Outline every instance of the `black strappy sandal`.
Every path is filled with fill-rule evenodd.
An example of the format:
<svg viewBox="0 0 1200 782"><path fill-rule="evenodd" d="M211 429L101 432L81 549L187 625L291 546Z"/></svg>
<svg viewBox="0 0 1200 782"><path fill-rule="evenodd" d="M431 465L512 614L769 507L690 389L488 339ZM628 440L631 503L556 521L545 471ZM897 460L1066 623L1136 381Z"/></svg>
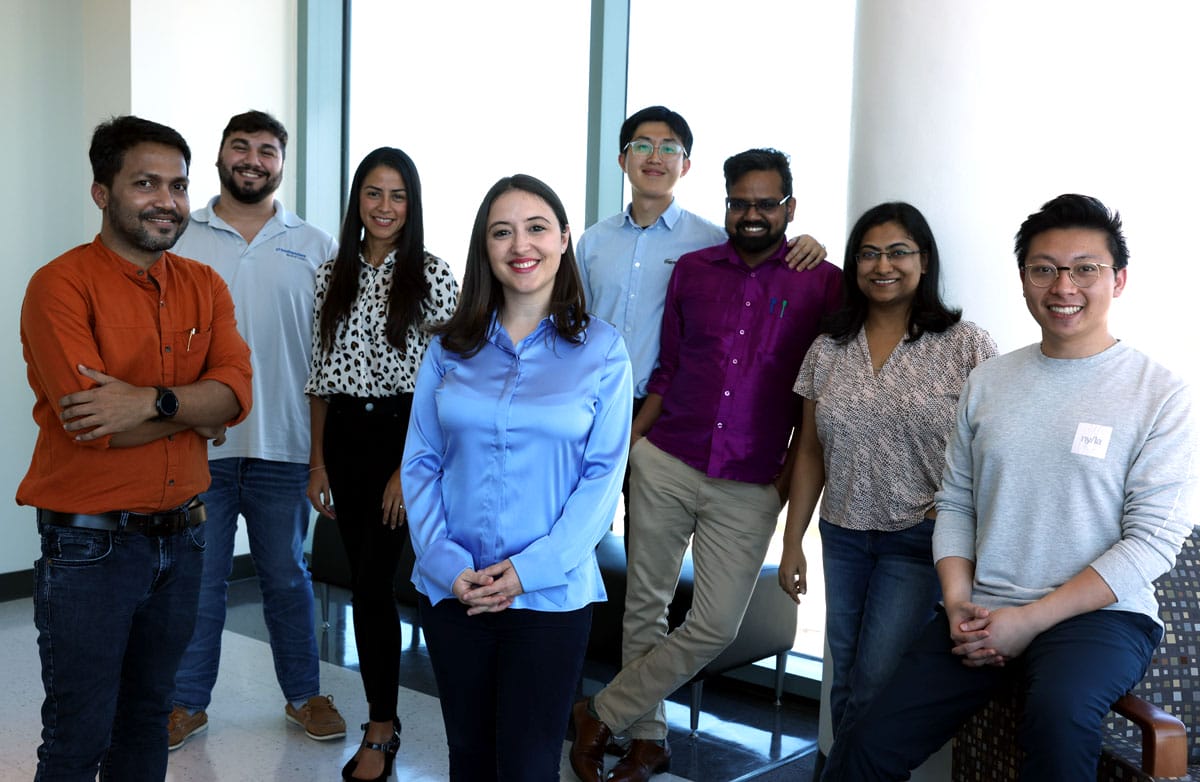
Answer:
<svg viewBox="0 0 1200 782"><path fill-rule="evenodd" d="M362 723L361 728L364 732L364 736L361 746L367 749L378 751L384 753L384 769L381 775L371 780L362 780L352 776L357 767L358 761L353 757L346 763L342 770L342 779L354 782L383 782L391 776L394 765L394 761L401 744L401 724L398 717L393 719L393 733L391 738L385 743L370 742L366 740L365 733L370 723Z"/></svg>

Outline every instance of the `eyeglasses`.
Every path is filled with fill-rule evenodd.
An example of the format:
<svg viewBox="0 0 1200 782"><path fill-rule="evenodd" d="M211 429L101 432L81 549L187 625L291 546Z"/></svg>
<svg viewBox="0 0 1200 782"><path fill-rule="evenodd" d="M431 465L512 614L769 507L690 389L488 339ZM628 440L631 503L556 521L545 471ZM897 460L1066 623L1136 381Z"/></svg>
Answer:
<svg viewBox="0 0 1200 782"><path fill-rule="evenodd" d="M663 141L656 145L648 140L635 140L626 144L623 151L627 151L638 157L648 157L657 149L661 158L672 158L683 154L686 158L686 152L680 142L670 141Z"/></svg>
<svg viewBox="0 0 1200 782"><path fill-rule="evenodd" d="M897 248L899 249L889 251L867 250L860 251L855 257L860 263L869 264L873 264L879 261L881 257L887 257L891 262L901 261L923 255L924 251L905 248Z"/></svg>
<svg viewBox="0 0 1200 782"><path fill-rule="evenodd" d="M764 199L751 201L737 198L726 198L725 203L726 209L731 212L738 213L743 213L748 211L753 206L760 214L770 214L789 201L793 197L789 195L777 201L772 199Z"/></svg>
<svg viewBox="0 0 1200 782"><path fill-rule="evenodd" d="M1054 284L1062 271L1066 271L1073 284L1080 288L1086 288L1091 286L1100 278L1102 269L1115 269L1113 265L1089 262L1076 264L1072 266L1059 266L1046 262L1037 262L1024 265L1025 276L1035 287L1048 288Z"/></svg>

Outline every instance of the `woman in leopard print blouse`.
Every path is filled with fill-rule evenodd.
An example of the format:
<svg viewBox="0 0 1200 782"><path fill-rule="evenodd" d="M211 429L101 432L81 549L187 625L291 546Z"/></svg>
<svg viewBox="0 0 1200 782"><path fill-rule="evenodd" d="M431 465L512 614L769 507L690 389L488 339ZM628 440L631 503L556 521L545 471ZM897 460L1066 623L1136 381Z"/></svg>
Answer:
<svg viewBox="0 0 1200 782"><path fill-rule="evenodd" d="M458 287L447 264L424 250L420 179L411 158L398 149L383 147L368 154L355 172L337 256L318 269L312 363L306 390L310 398L312 433L308 495L317 511L336 519L351 566L355 639L370 713L362 746L342 771L344 779L387 779L400 741L397 705L400 629L393 598L393 580L401 550L408 536L399 467L404 447L416 373L431 338L430 329L453 315Z"/></svg>

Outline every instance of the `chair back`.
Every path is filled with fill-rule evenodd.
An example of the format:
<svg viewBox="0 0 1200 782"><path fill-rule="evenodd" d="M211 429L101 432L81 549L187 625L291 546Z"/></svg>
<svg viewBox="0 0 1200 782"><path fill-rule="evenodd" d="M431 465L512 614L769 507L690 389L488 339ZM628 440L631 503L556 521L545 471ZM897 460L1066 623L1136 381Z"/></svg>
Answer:
<svg viewBox="0 0 1200 782"><path fill-rule="evenodd" d="M1130 692L1181 720L1188 729L1188 766L1200 766L1200 526L1196 526L1184 544L1173 569L1155 582L1161 617L1164 627L1163 640L1150 661L1145 678ZM1112 713L1106 721L1107 732L1125 738L1134 743L1139 741L1140 730L1123 717Z"/></svg>

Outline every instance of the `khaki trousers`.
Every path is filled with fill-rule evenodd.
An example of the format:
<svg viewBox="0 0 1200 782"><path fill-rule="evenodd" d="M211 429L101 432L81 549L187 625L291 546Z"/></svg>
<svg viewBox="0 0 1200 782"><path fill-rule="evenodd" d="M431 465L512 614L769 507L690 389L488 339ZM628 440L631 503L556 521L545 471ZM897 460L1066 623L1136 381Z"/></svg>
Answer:
<svg viewBox="0 0 1200 782"><path fill-rule="evenodd" d="M632 466L630 523L634 531L628 556L627 585L622 648L623 670L593 699L598 715L612 731L637 739L664 740L668 730L662 701L684 684L735 639L782 507L775 486L710 478L642 438L629 455ZM692 606L684 623L668 635L668 612L689 540L693 546L694 586Z"/></svg>

